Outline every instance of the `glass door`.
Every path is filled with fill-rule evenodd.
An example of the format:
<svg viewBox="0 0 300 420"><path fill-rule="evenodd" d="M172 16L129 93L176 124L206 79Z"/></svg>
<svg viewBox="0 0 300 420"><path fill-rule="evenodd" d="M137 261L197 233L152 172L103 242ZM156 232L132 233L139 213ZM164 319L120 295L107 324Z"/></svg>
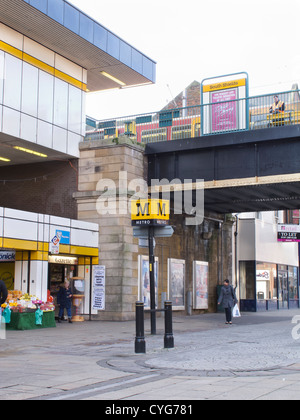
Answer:
<svg viewBox="0 0 300 420"><path fill-rule="evenodd" d="M288 275L287 271L278 271L278 292L279 308L288 308Z"/></svg>

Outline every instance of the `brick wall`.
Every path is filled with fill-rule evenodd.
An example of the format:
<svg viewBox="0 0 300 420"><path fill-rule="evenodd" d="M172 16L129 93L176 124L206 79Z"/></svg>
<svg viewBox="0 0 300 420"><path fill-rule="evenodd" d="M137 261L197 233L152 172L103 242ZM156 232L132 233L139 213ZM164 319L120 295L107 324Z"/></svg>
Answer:
<svg viewBox="0 0 300 420"><path fill-rule="evenodd" d="M193 81L186 89L185 95L186 97L186 106L196 106L200 104L200 83L196 81ZM179 108L183 107L183 96L184 92L182 92L176 96L171 102L169 102L167 106L163 108L164 110L169 109Z"/></svg>
<svg viewBox="0 0 300 420"><path fill-rule="evenodd" d="M23 165L7 166L0 169L0 206L22 210L76 219L77 215L76 203L72 196L77 189L77 171L78 163L76 159L68 161L59 161L31 164Z"/></svg>

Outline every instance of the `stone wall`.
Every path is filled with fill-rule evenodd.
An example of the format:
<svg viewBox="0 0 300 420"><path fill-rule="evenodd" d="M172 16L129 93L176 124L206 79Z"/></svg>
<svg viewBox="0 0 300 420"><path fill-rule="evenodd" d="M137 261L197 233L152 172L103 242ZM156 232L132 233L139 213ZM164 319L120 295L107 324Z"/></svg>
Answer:
<svg viewBox="0 0 300 420"><path fill-rule="evenodd" d="M138 251L137 241L133 237L133 230L131 226L131 217L127 209L128 200L130 196L126 186L134 179L145 179L144 147L134 143L129 139L125 137L116 144L105 140L81 143L80 154L78 191L75 195L78 205L78 219L99 223L99 264L106 265L106 310L99 313L99 318L105 320L124 320L133 319L135 311L135 304L138 292L137 277L138 267L134 257ZM99 207L99 202L105 192L105 201L100 206L108 204L110 199L116 203L116 214L103 214L103 207ZM112 206L107 213L114 213ZM105 179L109 180L106 191Z"/></svg>
<svg viewBox="0 0 300 420"><path fill-rule="evenodd" d="M168 281L168 259L178 259L185 260L185 310L181 313L185 315L189 312L187 305L188 301L187 297L189 292L193 298L193 261L200 261L208 262L209 266L208 295L208 312L216 312L217 308L217 285L222 283L225 278L233 279L232 260L232 222L227 222L225 217L219 215L206 213L204 221L200 226L186 226L184 216L171 217L170 223L174 228L174 235L170 238L156 238L155 256L158 257L159 267L159 273L158 277L159 287L159 299L158 306L163 307L161 300L161 292L167 293ZM139 254L147 255L148 250L139 248ZM199 310L194 310L192 307L191 313L198 314L205 311Z"/></svg>
<svg viewBox="0 0 300 420"><path fill-rule="evenodd" d="M142 145L132 143L130 139L125 137L118 140L118 144L104 140L81 143L80 150L78 192L74 195L78 205L78 219L99 223L99 263L106 266L106 311L99 312L98 319L109 320L129 320L135 318L135 303L138 299L139 267L139 255L148 255L148 249L139 247L137 239L133 237L130 213L125 210L132 193L126 188L134 178L147 179L147 161L144 155L144 149ZM168 258L182 259L186 262L185 285L185 301L189 293L193 294L193 261L205 261L209 263L208 311L212 312L216 311L216 285L222 283L225 278L232 278L232 222L227 222L223 215L205 214L204 222L198 226L186 226L184 215L171 216L170 224L174 226L174 235L170 238L156 238L155 254L159 259L158 287L159 301L157 307L161 306L162 292L167 293L168 275ZM117 204L116 214L100 214L103 209L103 196L108 204L110 199ZM187 304L184 309L181 314L187 314ZM111 180L106 185L105 179ZM197 313L202 312L198 310L191 313ZM123 181L126 173L126 182Z"/></svg>

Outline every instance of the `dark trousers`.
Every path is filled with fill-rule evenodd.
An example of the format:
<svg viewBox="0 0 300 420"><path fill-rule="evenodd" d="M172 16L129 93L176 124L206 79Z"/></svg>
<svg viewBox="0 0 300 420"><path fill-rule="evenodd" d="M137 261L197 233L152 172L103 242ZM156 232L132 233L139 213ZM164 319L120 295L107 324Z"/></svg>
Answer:
<svg viewBox="0 0 300 420"><path fill-rule="evenodd" d="M231 322L232 320L232 308L228 307L230 308L225 308L226 322Z"/></svg>

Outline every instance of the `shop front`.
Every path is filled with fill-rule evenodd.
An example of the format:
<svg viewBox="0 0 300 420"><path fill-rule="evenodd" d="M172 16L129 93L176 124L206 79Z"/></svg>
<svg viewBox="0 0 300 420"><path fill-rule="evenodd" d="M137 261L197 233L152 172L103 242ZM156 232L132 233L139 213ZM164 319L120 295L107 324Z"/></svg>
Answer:
<svg viewBox="0 0 300 420"><path fill-rule="evenodd" d="M61 286L63 285L65 281L69 281L72 287L73 278L77 276L78 270L78 259L76 256L60 255L49 255L48 276L48 289L53 299L53 302L55 306L55 314L57 318L59 309L57 303L57 295Z"/></svg>
<svg viewBox="0 0 300 420"><path fill-rule="evenodd" d="M90 305L91 299L91 275L93 266L98 264L98 225L74 220L4 208L0 208L0 277L4 280L9 291L9 296L6 303L14 318L23 318L22 314L36 313L40 309L44 314L52 312L51 316L54 320L57 311L56 296L60 286L67 280L71 281L75 278L82 280L84 293L80 302L80 312L84 315L95 314ZM26 316L30 318L35 322L35 316ZM45 315L44 320L49 316Z"/></svg>
<svg viewBox="0 0 300 420"><path fill-rule="evenodd" d="M242 311L253 311L251 312L283 309L290 309L299 308L299 290L298 267L285 265L251 261L240 261L239 265L240 295L240 307Z"/></svg>
<svg viewBox="0 0 300 420"><path fill-rule="evenodd" d="M269 212L259 215L259 218L239 218L238 246L238 291L240 303L240 309L243 311L266 311L299 308L299 262L298 243L278 241L277 232L279 219L283 216L278 213Z"/></svg>

